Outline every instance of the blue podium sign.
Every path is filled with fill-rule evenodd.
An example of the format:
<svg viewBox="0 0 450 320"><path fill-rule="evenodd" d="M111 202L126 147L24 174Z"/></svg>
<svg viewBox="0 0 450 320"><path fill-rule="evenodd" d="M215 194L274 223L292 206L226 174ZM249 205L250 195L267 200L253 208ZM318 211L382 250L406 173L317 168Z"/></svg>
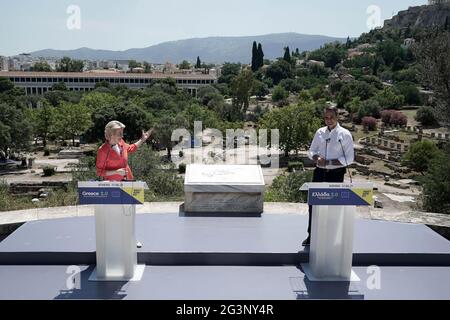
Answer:
<svg viewBox="0 0 450 320"><path fill-rule="evenodd" d="M350 184L317 183L307 183L305 189L303 186L301 190L308 190L308 204L314 206L318 205L325 206L369 206L373 205L373 185L368 183Z"/></svg>
<svg viewBox="0 0 450 320"><path fill-rule="evenodd" d="M148 186L143 182L80 182L78 186L79 205L84 205L127 205L144 204L144 190Z"/></svg>

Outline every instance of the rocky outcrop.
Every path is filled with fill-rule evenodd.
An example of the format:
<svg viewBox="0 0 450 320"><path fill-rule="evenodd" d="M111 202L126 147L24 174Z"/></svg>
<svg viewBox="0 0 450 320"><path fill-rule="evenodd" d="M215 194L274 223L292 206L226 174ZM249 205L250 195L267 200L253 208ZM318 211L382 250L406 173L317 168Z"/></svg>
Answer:
<svg viewBox="0 0 450 320"><path fill-rule="evenodd" d="M441 3L443 4L429 5L411 7L406 10L397 12L399 13L391 19L385 21L384 28L397 28L401 29L409 27L411 28L416 27L420 27L427 28L435 26L444 26L447 16L450 21L450 3Z"/></svg>

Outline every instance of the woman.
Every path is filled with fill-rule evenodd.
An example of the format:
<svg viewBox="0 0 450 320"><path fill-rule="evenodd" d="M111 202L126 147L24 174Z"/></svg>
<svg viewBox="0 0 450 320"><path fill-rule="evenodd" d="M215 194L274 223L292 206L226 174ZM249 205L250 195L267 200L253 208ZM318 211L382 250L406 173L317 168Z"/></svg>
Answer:
<svg viewBox="0 0 450 320"><path fill-rule="evenodd" d="M118 121L110 121L105 127L105 136L106 142L99 148L96 161L97 176L110 181L134 180L130 167L128 165L128 154L134 152L151 136L153 129L146 132L142 131L142 138L137 142L130 145L126 144L123 139L123 132L125 125Z"/></svg>

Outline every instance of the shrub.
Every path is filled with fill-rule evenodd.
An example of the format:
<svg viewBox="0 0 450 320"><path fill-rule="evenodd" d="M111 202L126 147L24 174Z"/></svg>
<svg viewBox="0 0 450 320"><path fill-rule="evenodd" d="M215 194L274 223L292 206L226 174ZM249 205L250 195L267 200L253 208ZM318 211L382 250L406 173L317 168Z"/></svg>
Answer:
<svg viewBox="0 0 450 320"><path fill-rule="evenodd" d="M273 183L268 189L265 195L265 201L270 202L296 202L305 203L307 199L307 193L299 190L301 186L305 183L312 181L313 171L305 171L303 172L295 172L281 175L274 179Z"/></svg>
<svg viewBox="0 0 450 320"><path fill-rule="evenodd" d="M368 127L366 128L371 131L375 131L377 127L377 120L373 117L363 117L362 120L362 124L364 127Z"/></svg>
<svg viewBox="0 0 450 320"><path fill-rule="evenodd" d="M391 116L390 123L393 125L398 125L402 126L407 125L407 117L402 112L394 111Z"/></svg>
<svg viewBox="0 0 450 320"><path fill-rule="evenodd" d="M434 159L438 157L441 152L433 142L428 140L424 140L412 144L408 152L404 156L402 160L402 165L405 165L414 170L418 172L424 172L428 169L430 162Z"/></svg>
<svg viewBox="0 0 450 320"><path fill-rule="evenodd" d="M45 148L44 151L44 156L49 156L50 154L50 152L48 148Z"/></svg>
<svg viewBox="0 0 450 320"><path fill-rule="evenodd" d="M180 174L184 174L186 171L186 164L184 163L180 163L178 167L178 171Z"/></svg>
<svg viewBox="0 0 450 320"><path fill-rule="evenodd" d="M429 126L437 123L434 113L434 111L432 107L420 107L415 117L416 120L422 123L422 125Z"/></svg>
<svg viewBox="0 0 450 320"><path fill-rule="evenodd" d="M385 124L398 125L407 125L407 117L401 112L394 110L385 110L381 112L381 116L382 122Z"/></svg>
<svg viewBox="0 0 450 320"><path fill-rule="evenodd" d="M444 153L440 153L435 159L430 162L429 168L423 180L423 206L425 210L433 212L450 214L450 157Z"/></svg>
<svg viewBox="0 0 450 320"><path fill-rule="evenodd" d="M51 166L47 166L43 168L43 172L45 177L51 176L55 174L56 172L55 167Z"/></svg>
<svg viewBox="0 0 450 320"><path fill-rule="evenodd" d="M356 123L361 123L362 119L365 117L373 117L377 119L380 118L380 107L379 103L375 100L373 99L369 99L371 100L364 101L362 102L360 107L356 115L355 119L354 119Z"/></svg>

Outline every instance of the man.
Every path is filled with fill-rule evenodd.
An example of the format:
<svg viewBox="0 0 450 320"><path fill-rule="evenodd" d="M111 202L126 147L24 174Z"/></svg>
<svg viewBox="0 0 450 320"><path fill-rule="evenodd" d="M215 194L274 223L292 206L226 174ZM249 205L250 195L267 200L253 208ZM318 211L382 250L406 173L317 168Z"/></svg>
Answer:
<svg viewBox="0 0 450 320"><path fill-rule="evenodd" d="M337 120L337 107L327 107L324 111L324 118L326 126L318 129L311 144L308 155L310 159L315 161L316 167L313 176L313 182L343 182L347 166L354 162L354 148L352 135L349 131L341 127ZM308 236L301 245L306 246L310 246L312 210L312 206L309 207Z"/></svg>

